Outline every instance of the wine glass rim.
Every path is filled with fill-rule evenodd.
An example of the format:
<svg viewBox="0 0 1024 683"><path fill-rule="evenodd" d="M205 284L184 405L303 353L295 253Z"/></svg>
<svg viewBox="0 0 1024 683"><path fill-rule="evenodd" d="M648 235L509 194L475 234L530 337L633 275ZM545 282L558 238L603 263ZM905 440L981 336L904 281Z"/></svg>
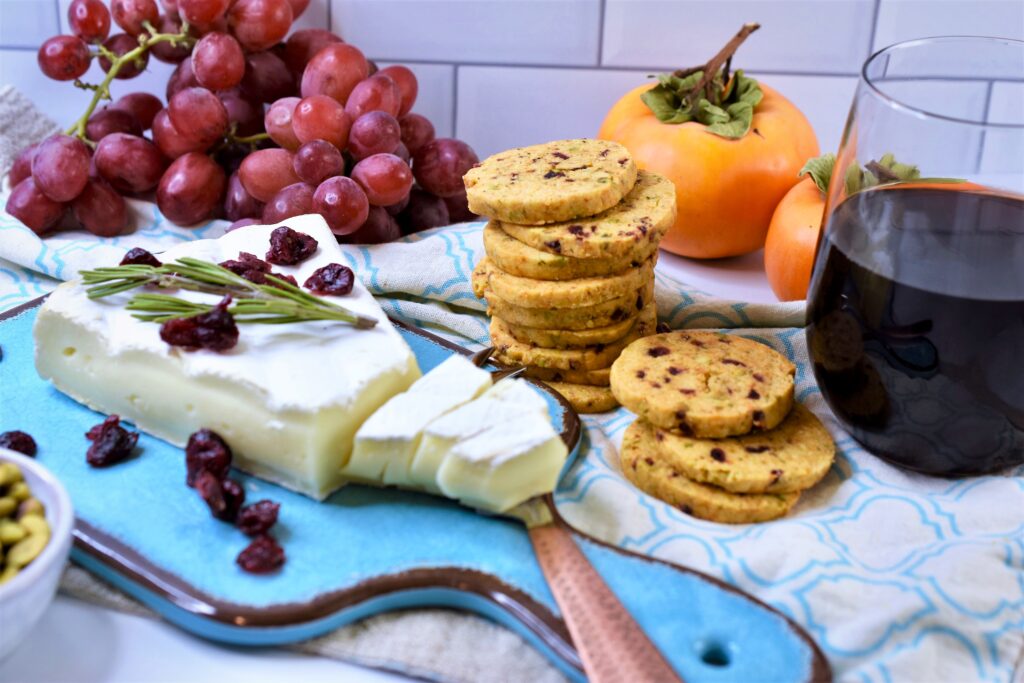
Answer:
<svg viewBox="0 0 1024 683"><path fill-rule="evenodd" d="M868 69L880 57L898 50L923 45L947 41L972 41L999 42L1024 47L1024 40L991 36L965 35L946 35L919 38L898 42L882 48L870 55L861 68L860 77L874 95L892 107L910 113L919 117L984 128L1001 129L1024 129L1024 122L1016 123L989 122L937 113L908 103L883 91L876 83L875 79L868 75ZM978 80L985 80L982 76Z"/></svg>

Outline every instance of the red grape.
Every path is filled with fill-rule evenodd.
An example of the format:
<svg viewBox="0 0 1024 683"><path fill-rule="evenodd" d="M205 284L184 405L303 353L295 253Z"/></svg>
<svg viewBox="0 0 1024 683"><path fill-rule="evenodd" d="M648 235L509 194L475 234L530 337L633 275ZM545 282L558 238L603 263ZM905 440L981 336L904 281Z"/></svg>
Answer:
<svg viewBox="0 0 1024 683"><path fill-rule="evenodd" d="M136 92L127 94L118 99L110 108L130 113L145 131L152 127L153 120L157 113L163 108L163 104L156 96L143 92Z"/></svg>
<svg viewBox="0 0 1024 683"><path fill-rule="evenodd" d="M233 34L248 51L260 51L268 49L284 38L292 24L293 18L291 6L287 0L235 0L228 13L229 25Z"/></svg>
<svg viewBox="0 0 1024 683"><path fill-rule="evenodd" d="M306 10L311 0L288 0L292 10L293 20L297 20Z"/></svg>
<svg viewBox="0 0 1024 683"><path fill-rule="evenodd" d="M74 80L85 74L89 67L91 58L88 46L82 39L76 36L60 35L48 39L40 47L37 54L38 65L42 72L49 78L60 81Z"/></svg>
<svg viewBox="0 0 1024 683"><path fill-rule="evenodd" d="M234 87L240 83L245 73L245 59L241 47L233 37L223 33L209 33L201 38L194 48L192 54L192 68L199 84L211 90L225 90Z"/></svg>
<svg viewBox="0 0 1024 683"><path fill-rule="evenodd" d="M175 159L189 152L201 152L208 148L208 145L180 132L174 125L170 118L166 109L162 109L154 119L152 130L154 142L163 154L170 159Z"/></svg>
<svg viewBox="0 0 1024 683"><path fill-rule="evenodd" d="M113 237L122 233L127 225L128 211L124 200L105 180L91 178L82 192L73 200L71 207L75 218L86 230L100 237Z"/></svg>
<svg viewBox="0 0 1024 683"><path fill-rule="evenodd" d="M401 237L401 230L396 220L386 211L382 208L377 206L371 206L366 220L360 228L346 237L344 242L348 244L379 244L393 241Z"/></svg>
<svg viewBox="0 0 1024 683"><path fill-rule="evenodd" d="M293 162L295 172L303 181L314 185L318 185L327 178L344 174L345 166L343 156L335 146L324 140L312 140L303 144L296 153Z"/></svg>
<svg viewBox="0 0 1024 683"><path fill-rule="evenodd" d="M295 80L285 64L280 58L269 52L258 52L246 56L246 67L241 86L242 90L249 99L264 103L272 102L284 97L293 96L295 89Z"/></svg>
<svg viewBox="0 0 1024 683"><path fill-rule="evenodd" d="M300 78L306 66L316 53L324 47L333 43L342 43L343 39L324 29L304 29L293 33L286 42L282 57L288 68L294 75L296 79Z"/></svg>
<svg viewBox="0 0 1024 683"><path fill-rule="evenodd" d="M336 100L325 95L312 95L301 100L295 108L292 125L296 136L301 143L317 139L325 140L339 149L344 149L348 144L351 121L344 109Z"/></svg>
<svg viewBox="0 0 1024 683"><path fill-rule="evenodd" d="M353 169L351 175L352 179L361 186L370 204L383 207L395 204L408 195L413 182L413 176L408 166L394 154L376 154L359 161Z"/></svg>
<svg viewBox="0 0 1024 683"><path fill-rule="evenodd" d="M11 188L15 187L23 180L31 176L31 166L38 144L37 142L22 149L17 155L8 173L8 180Z"/></svg>
<svg viewBox="0 0 1024 683"><path fill-rule="evenodd" d="M417 183L426 190L440 197L445 197L459 194L464 190L463 175L479 161L472 148L464 142L450 138L440 138L429 142L414 154L413 167Z"/></svg>
<svg viewBox="0 0 1024 683"><path fill-rule="evenodd" d="M314 186L300 182L282 188L265 206L262 215L263 224L274 224L292 217L312 213L313 195L315 190Z"/></svg>
<svg viewBox="0 0 1024 683"><path fill-rule="evenodd" d="M298 97L288 97L277 100L269 107L264 117L264 126L266 131L279 146L290 151L296 150L301 144L294 130L294 116L296 108L300 101Z"/></svg>
<svg viewBox="0 0 1024 683"><path fill-rule="evenodd" d="M292 156L287 150L274 148L255 151L247 156L240 166L239 173L240 180L245 188L255 199L265 202L270 200L282 188L300 181L294 170Z"/></svg>
<svg viewBox="0 0 1024 683"><path fill-rule="evenodd" d="M236 221L247 218L258 218L262 215L264 204L251 196L245 189L241 182L239 175L236 171L228 178L227 190L224 203L224 209L225 217L229 220Z"/></svg>
<svg viewBox="0 0 1024 683"><path fill-rule="evenodd" d="M240 228L246 227L252 225L261 225L261 219L252 217L236 220L226 228L225 232L230 232Z"/></svg>
<svg viewBox="0 0 1024 683"><path fill-rule="evenodd" d="M228 23L226 17L221 17L216 20L207 24L190 24L191 28L190 33L201 37L214 32L223 33L227 33L229 29Z"/></svg>
<svg viewBox="0 0 1024 683"><path fill-rule="evenodd" d="M396 203L385 207L383 207L389 215L396 217L400 215L408 205L410 200L410 194L407 194L403 199Z"/></svg>
<svg viewBox="0 0 1024 683"><path fill-rule="evenodd" d="M359 229L367 219L369 206L365 193L352 179L342 176L327 179L320 184L314 194L312 210L322 215L335 235L347 235Z"/></svg>
<svg viewBox="0 0 1024 683"><path fill-rule="evenodd" d="M424 116L415 113L411 113L399 118L401 130L401 140L411 154L415 155L420 148L435 138L435 129L432 123Z"/></svg>
<svg viewBox="0 0 1024 683"><path fill-rule="evenodd" d="M166 167L165 159L155 144L142 137L120 133L114 133L103 138L95 150L94 159L96 168L100 175L116 189L122 192L140 193L149 191L157 186Z"/></svg>
<svg viewBox="0 0 1024 683"><path fill-rule="evenodd" d="M342 43L326 45L310 59L304 70L301 81L301 96L306 97L318 94L328 95L343 105L356 85L368 76L368 66L363 53L353 46Z"/></svg>
<svg viewBox="0 0 1024 683"><path fill-rule="evenodd" d="M186 57L176 68L169 78L165 90L165 97L168 102L172 99L174 95L186 88L195 87L200 86L193 70L191 57Z"/></svg>
<svg viewBox="0 0 1024 683"><path fill-rule="evenodd" d="M159 19L159 9L155 0L111 0L110 9L114 22L128 34L132 36L138 36L146 31L143 22L149 22L155 26Z"/></svg>
<svg viewBox="0 0 1024 683"><path fill-rule="evenodd" d="M357 84L350 94L345 104L345 110L353 120L365 113L372 111L383 111L394 117L397 117L401 102L401 94L395 82L388 76L377 74Z"/></svg>
<svg viewBox="0 0 1024 683"><path fill-rule="evenodd" d="M161 179L157 191L157 205L165 217L179 225L192 225L212 216L223 198L226 182L224 171L209 157L201 153L192 152L177 158L168 168Z"/></svg>
<svg viewBox="0 0 1024 683"><path fill-rule="evenodd" d="M411 155L407 147L403 143L399 143L395 150L393 154L398 157L408 165L411 165Z"/></svg>
<svg viewBox="0 0 1024 683"><path fill-rule="evenodd" d="M465 189L463 187L463 191L459 194L443 198L449 213L450 221L453 223L472 221L480 217L470 211L468 205L468 201Z"/></svg>
<svg viewBox="0 0 1024 683"><path fill-rule="evenodd" d="M68 23L73 33L87 43L99 43L106 39L109 34L111 23L110 13L106 5L100 0L72 0L68 10Z"/></svg>
<svg viewBox="0 0 1024 683"><path fill-rule="evenodd" d="M398 218L404 236L409 234L436 227L450 225L450 219L444 200L419 188L413 188L410 193L408 205Z"/></svg>
<svg viewBox="0 0 1024 683"><path fill-rule="evenodd" d="M55 202L68 202L80 193L88 180L90 161L90 150L80 139L56 133L39 144L32 162L32 175L39 190Z"/></svg>
<svg viewBox="0 0 1024 683"><path fill-rule="evenodd" d="M176 14L178 9L178 0L160 0L160 3L167 12Z"/></svg>
<svg viewBox="0 0 1024 683"><path fill-rule="evenodd" d="M380 70L377 74L382 74L391 78L398 88L401 98L401 102L398 114L399 117L406 115L412 108L416 100L418 93L418 80L412 71L407 67L400 65L393 65Z"/></svg>
<svg viewBox="0 0 1024 683"><path fill-rule="evenodd" d="M400 127L395 117L383 112L375 111L363 115L354 121L349 132L349 151L358 160L379 153L392 153L400 143Z"/></svg>
<svg viewBox="0 0 1024 683"><path fill-rule="evenodd" d="M116 55L121 56L139 47L137 39L129 34L121 33L110 37L103 43L104 47ZM149 55L148 51L131 61L122 64L115 78L120 79L129 79L137 76L147 68ZM99 63L104 72L108 72L112 65L110 61L104 57L99 57Z"/></svg>
<svg viewBox="0 0 1024 683"><path fill-rule="evenodd" d="M180 63L190 55L192 49L188 44L174 45L169 42L160 42L153 45L150 50L154 57L163 62L176 64ZM156 25L159 32L167 34L179 34L182 29L182 21L177 12L168 10L168 12L160 17ZM190 34L194 33L190 30Z"/></svg>
<svg viewBox="0 0 1024 683"><path fill-rule="evenodd" d="M34 179L30 177L21 181L13 190L9 196L5 208L6 212L20 221L38 235L42 236L57 225L64 213L64 205L52 200L39 190Z"/></svg>
<svg viewBox="0 0 1024 683"><path fill-rule="evenodd" d="M236 133L241 136L250 136L264 131L263 108L261 103L254 103L244 97L238 88L218 92L217 95L227 112L229 124L236 124Z"/></svg>
<svg viewBox="0 0 1024 683"><path fill-rule="evenodd" d="M229 0L177 0L179 15L191 24L200 25L209 25L224 17L230 3Z"/></svg>
<svg viewBox="0 0 1024 683"><path fill-rule="evenodd" d="M86 135L91 141L98 142L111 133L128 133L134 135L142 135L142 128L138 121L128 112L113 108L104 108L95 112L88 120L86 126Z"/></svg>
<svg viewBox="0 0 1024 683"><path fill-rule="evenodd" d="M210 145L226 133L228 128L228 117L226 109L216 95L204 88L192 87L179 91L170 99L167 109L172 122L179 131L186 132L191 137Z"/></svg>

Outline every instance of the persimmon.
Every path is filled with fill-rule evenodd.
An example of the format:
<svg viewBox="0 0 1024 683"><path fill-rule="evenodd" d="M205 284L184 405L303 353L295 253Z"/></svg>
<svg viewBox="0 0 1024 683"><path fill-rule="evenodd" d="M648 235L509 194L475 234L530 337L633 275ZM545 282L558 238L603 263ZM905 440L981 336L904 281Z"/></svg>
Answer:
<svg viewBox="0 0 1024 683"><path fill-rule="evenodd" d="M678 209L676 222L661 243L663 249L683 256L705 258L737 256L763 247L774 208L798 179L797 173L806 160L820 153L816 136L806 117L780 93L738 71L729 74L730 55L758 25L749 23L726 47L703 67L659 75L659 84L644 84L630 91L611 108L600 129L598 137L619 142L629 149L639 167L666 176L675 183Z"/></svg>

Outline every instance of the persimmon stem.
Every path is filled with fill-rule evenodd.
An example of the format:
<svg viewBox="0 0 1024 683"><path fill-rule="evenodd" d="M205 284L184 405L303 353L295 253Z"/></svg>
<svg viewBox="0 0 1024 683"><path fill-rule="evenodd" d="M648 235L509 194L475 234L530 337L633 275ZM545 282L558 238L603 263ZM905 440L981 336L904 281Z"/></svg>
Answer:
<svg viewBox="0 0 1024 683"><path fill-rule="evenodd" d="M702 78L693 89L693 93L705 92L707 99L714 104L718 104L720 98L712 96L710 89L713 80L723 65L731 65L731 58L742 43L754 32L760 28L760 24L752 22L744 25L734 37L715 55L703 66L688 70L691 74L699 70L703 72Z"/></svg>

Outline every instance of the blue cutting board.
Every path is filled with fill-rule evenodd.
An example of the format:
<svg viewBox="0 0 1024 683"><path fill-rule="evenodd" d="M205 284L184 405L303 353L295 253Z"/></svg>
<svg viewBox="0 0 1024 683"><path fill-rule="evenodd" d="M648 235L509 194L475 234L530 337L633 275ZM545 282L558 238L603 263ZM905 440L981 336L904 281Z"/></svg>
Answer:
<svg viewBox="0 0 1024 683"><path fill-rule="evenodd" d="M39 446L38 459L59 477L71 495L77 514L73 560L144 603L175 624L202 637L240 645L275 645L311 638L370 615L409 607L446 606L470 610L514 629L574 680L583 680L580 662L521 523L483 515L444 499L406 491L349 485L321 503L236 471L250 502L266 497L282 504L275 532L289 558L280 572L259 577L242 572L233 561L248 539L231 525L215 521L194 491L186 487L183 451L143 433L138 456L111 468L94 469L85 464L86 431L103 417L56 391L34 373L31 329L36 312L33 304L0 317L0 430L21 429L35 436ZM785 616L732 587L697 572L616 549L576 532L576 543L680 675L689 682L830 680L829 666L811 639ZM458 350L445 342L414 329L402 330L425 372ZM548 393L556 426L579 424L575 414Z"/></svg>

